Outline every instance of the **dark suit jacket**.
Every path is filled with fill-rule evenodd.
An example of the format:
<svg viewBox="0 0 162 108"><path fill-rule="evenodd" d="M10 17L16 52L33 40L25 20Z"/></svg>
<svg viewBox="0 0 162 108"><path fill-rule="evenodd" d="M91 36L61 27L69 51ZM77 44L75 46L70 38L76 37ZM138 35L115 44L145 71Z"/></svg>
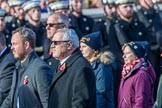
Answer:
<svg viewBox="0 0 162 108"><path fill-rule="evenodd" d="M13 75L13 79L12 83L11 90L8 97L6 98L1 107L2 108L15 108L15 106L13 106L13 103L18 97L14 97L15 95L15 90L18 88L20 108L47 108L49 88L51 84L52 78L53 75L51 70L47 64L42 60L39 58L35 52L32 52L29 56L27 60L25 61L26 65L25 69L24 67L24 72L19 76L20 71L17 71L20 69L18 68L20 65L18 61L17 66ZM25 85L24 82L26 78L27 82Z"/></svg>
<svg viewBox="0 0 162 108"><path fill-rule="evenodd" d="M48 108L95 108L96 102L96 95L95 77L90 64L89 64L87 60L85 60L78 48L65 62L65 67L64 71L58 71L54 76L54 78L50 89L49 104Z"/></svg>
<svg viewBox="0 0 162 108"><path fill-rule="evenodd" d="M9 49L10 48L7 48L0 57L0 106L4 100L7 96L9 92L11 87L12 79L13 72L16 66L15 65L16 61L13 56Z"/></svg>

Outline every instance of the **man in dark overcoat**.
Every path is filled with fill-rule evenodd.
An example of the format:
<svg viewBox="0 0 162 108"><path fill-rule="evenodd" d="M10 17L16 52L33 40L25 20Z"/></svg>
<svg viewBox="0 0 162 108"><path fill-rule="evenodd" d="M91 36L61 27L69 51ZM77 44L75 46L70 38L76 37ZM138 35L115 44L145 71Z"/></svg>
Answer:
<svg viewBox="0 0 162 108"><path fill-rule="evenodd" d="M74 31L74 30L66 28L62 28L64 29L59 29L54 35L52 39L51 49L53 50L53 57L54 57L60 61L60 64L56 70L54 74L54 76L50 90L49 99L49 104L48 108L54 108L52 107L59 108L95 108L96 104L96 98L95 93L96 95L95 77L93 73L91 65L89 64L87 60L85 60L81 53L79 49L79 42L78 37Z"/></svg>
<svg viewBox="0 0 162 108"><path fill-rule="evenodd" d="M13 56L13 55L10 50L6 45L6 42L4 34L1 31L0 33L0 105L1 105L9 93L11 86L12 81L12 77L14 70L16 66L15 65L16 61Z"/></svg>
<svg viewBox="0 0 162 108"><path fill-rule="evenodd" d="M46 63L41 59L38 56L34 50L36 37L35 33L30 29L23 27L19 27L21 28L16 29L13 33L11 41L12 44L11 49L13 53L14 57L19 61L16 64L16 68L13 75L12 84L10 92L8 96L4 101L1 107L2 108L47 108L48 104L48 95L50 86L52 79L52 71Z"/></svg>

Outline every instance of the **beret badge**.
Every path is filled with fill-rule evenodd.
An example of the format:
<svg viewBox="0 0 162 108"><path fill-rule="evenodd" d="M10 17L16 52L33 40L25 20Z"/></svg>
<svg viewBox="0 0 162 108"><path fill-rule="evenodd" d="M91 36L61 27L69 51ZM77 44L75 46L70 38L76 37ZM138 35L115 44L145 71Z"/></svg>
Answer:
<svg viewBox="0 0 162 108"><path fill-rule="evenodd" d="M80 41L84 43L87 41L88 41L92 40L89 38L83 37Z"/></svg>

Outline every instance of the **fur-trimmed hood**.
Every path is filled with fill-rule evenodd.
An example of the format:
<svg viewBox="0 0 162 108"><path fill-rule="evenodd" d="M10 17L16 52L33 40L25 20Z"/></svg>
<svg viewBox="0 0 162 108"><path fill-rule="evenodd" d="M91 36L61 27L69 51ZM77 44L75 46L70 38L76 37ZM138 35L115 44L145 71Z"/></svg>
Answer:
<svg viewBox="0 0 162 108"><path fill-rule="evenodd" d="M97 56L93 58L92 62L98 59L99 60L101 60L99 61L105 65L108 65L115 61L115 58L112 52L108 51L104 51L100 52Z"/></svg>

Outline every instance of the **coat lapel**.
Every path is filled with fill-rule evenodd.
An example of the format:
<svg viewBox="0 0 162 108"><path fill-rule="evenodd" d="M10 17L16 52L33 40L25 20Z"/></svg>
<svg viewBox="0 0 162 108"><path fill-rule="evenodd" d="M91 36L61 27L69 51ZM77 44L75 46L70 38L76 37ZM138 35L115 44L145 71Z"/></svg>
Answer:
<svg viewBox="0 0 162 108"><path fill-rule="evenodd" d="M54 74L54 79L53 77L52 85L65 73L66 73L68 69L75 61L78 57L82 56L82 55L79 49L76 49L72 54L65 62L66 66L66 70L63 72L59 70L58 72Z"/></svg>
<svg viewBox="0 0 162 108"><path fill-rule="evenodd" d="M0 63L3 59L3 57L4 59L6 55L7 57L7 54L11 51L7 48L4 52L0 57Z"/></svg>

